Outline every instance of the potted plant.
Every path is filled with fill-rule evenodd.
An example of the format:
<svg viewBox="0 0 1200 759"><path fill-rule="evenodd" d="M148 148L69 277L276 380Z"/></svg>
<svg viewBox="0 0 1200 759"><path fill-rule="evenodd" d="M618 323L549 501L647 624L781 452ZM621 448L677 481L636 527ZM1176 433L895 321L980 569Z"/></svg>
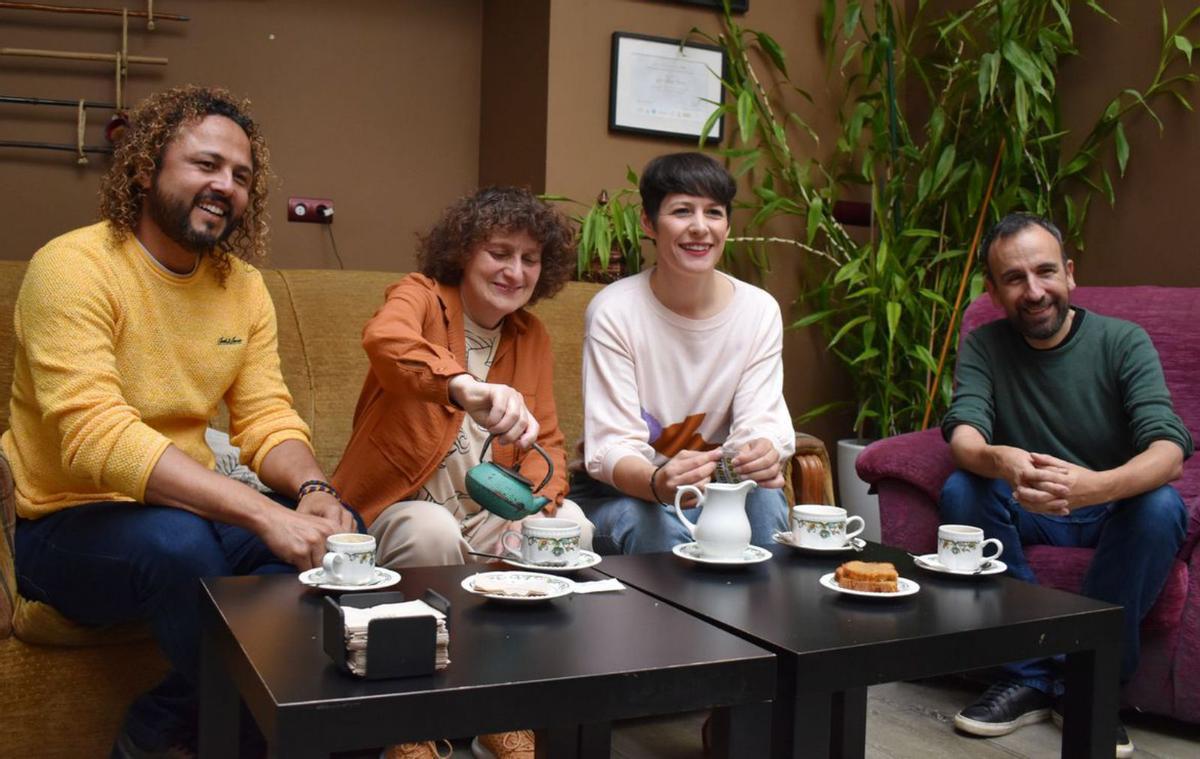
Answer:
<svg viewBox="0 0 1200 759"><path fill-rule="evenodd" d="M626 275L638 273L642 267L641 241L643 237L640 224L641 205L637 190L638 175L630 167L626 175L631 187L622 188L610 197L608 190L601 190L596 199L583 213L572 217L579 224L580 232L577 249L577 278L582 281L608 283ZM580 202L560 195L542 195L542 200L573 203L582 206Z"/></svg>
<svg viewBox="0 0 1200 759"><path fill-rule="evenodd" d="M1060 61L1076 52L1070 17L1073 6L1065 0L984 0L934 18L923 0L908 15L891 0L845 1L824 0L822 26L832 87L841 93L840 130L829 159L814 159L816 134L779 94L808 96L790 81L784 49L767 33L742 27L725 5L720 33L692 32L723 48L728 58L727 99L709 121L731 114L738 124L731 144L723 151L753 188L746 238L787 243L787 249L810 253L812 285L801 299L794 328L822 327L830 350L845 365L853 385L854 427L858 439L918 430L939 417L951 396L955 337L962 308L983 289L974 254L982 229L1006 213L1023 209L1055 218L1077 249L1091 196L1098 192L1115 202L1110 155L1122 176L1130 156L1123 123L1139 109L1156 118L1151 104L1170 95L1190 107L1184 87L1197 79L1192 73L1167 74L1183 58L1190 69L1192 47L1185 35L1200 9L1172 28L1164 12L1159 70L1148 86L1115 94L1078 147L1070 148L1060 114L1057 75ZM833 210L844 199L870 199L870 225L864 234L847 229ZM795 230L791 238L763 235L766 226ZM847 404L837 401L809 411L800 421ZM1095 2L1087 3L1091 11L1108 14Z"/></svg>

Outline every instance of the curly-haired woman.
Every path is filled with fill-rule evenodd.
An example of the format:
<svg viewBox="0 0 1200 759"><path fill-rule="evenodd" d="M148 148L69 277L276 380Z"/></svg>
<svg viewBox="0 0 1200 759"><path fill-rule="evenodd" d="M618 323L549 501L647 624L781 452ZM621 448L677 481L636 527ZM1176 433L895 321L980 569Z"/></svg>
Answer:
<svg viewBox="0 0 1200 759"><path fill-rule="evenodd" d="M363 341L371 365L357 404L352 435L333 480L344 496L361 515L378 541L378 562L389 567L466 563L472 550L496 553L501 534L513 524L481 508L465 491L465 471L480 462L488 434L496 436L487 453L536 484L545 479L547 464L529 448L536 440L554 462L553 476L541 494L551 499L543 514L573 520L582 526L582 547L590 548L591 526L574 502L568 501L565 453L552 390L552 352L548 331L523 307L560 291L575 266L573 230L560 214L526 190L488 187L453 203L419 245L420 273L409 274L388 289L385 303L365 327Z"/></svg>

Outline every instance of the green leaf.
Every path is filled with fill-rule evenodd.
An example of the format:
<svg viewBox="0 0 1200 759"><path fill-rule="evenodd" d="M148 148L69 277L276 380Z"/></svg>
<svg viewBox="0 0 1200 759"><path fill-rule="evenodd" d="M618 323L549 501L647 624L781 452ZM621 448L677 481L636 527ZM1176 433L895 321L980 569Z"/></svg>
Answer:
<svg viewBox="0 0 1200 759"><path fill-rule="evenodd" d="M853 0L847 4L845 20L843 22L843 34L845 38L850 38L853 34L861 14L861 2L858 0Z"/></svg>
<svg viewBox="0 0 1200 759"><path fill-rule="evenodd" d="M740 140L744 143L749 143L753 134L755 125L755 106L753 93L748 89L744 89L739 94L737 100L737 115Z"/></svg>
<svg viewBox="0 0 1200 759"><path fill-rule="evenodd" d="M791 325L791 329L803 328L821 322L825 321L831 316L839 312L835 309L829 309L811 313L795 321Z"/></svg>
<svg viewBox="0 0 1200 759"><path fill-rule="evenodd" d="M933 187L939 187L953 166L956 153L954 145L950 143L942 152L935 169L933 179Z"/></svg>
<svg viewBox="0 0 1200 759"><path fill-rule="evenodd" d="M920 174L918 178L917 197L917 203L922 202L928 195L932 185L932 175L928 166Z"/></svg>
<svg viewBox="0 0 1200 759"><path fill-rule="evenodd" d="M814 198L809 206L807 216L807 241L809 245L812 245L820 228L824 216L823 209L823 200L818 196Z"/></svg>
<svg viewBox="0 0 1200 759"><path fill-rule="evenodd" d="M1115 192L1109 172L1106 170L1102 170L1101 175L1102 187L1110 206L1115 206Z"/></svg>
<svg viewBox="0 0 1200 759"><path fill-rule="evenodd" d="M977 78L980 105L985 104L989 99L995 85L996 61L995 53L987 53L981 56L979 63L979 69Z"/></svg>
<svg viewBox="0 0 1200 759"><path fill-rule="evenodd" d="M876 348L872 347L867 347L856 357L851 361L851 365L857 365L880 355L880 351Z"/></svg>
<svg viewBox="0 0 1200 759"><path fill-rule="evenodd" d="M822 25L821 30L821 37L822 41L826 46L831 48L834 43L833 32L836 25L836 5L835 0L823 0L821 16Z"/></svg>
<svg viewBox="0 0 1200 759"><path fill-rule="evenodd" d="M1128 162L1130 149L1122 123L1118 122L1114 132L1114 141L1120 176L1124 178L1126 167Z"/></svg>
<svg viewBox="0 0 1200 759"><path fill-rule="evenodd" d="M1176 35L1174 38L1175 47L1184 53L1188 62L1189 66L1191 65L1193 48L1191 41L1186 37L1182 35Z"/></svg>
<svg viewBox="0 0 1200 759"><path fill-rule="evenodd" d="M859 325L869 321L871 316L865 315L861 315L852 319L840 328L827 345L828 348L832 348L849 332Z"/></svg>
<svg viewBox="0 0 1200 759"><path fill-rule="evenodd" d="M630 184L634 186L638 186L639 182L638 174L631 167L627 165L626 179Z"/></svg>
<svg viewBox="0 0 1200 759"><path fill-rule="evenodd" d="M786 67L785 53L779 45L771 36L764 32L758 31L756 35L760 48L765 52L773 64L786 76L788 75Z"/></svg>
<svg viewBox="0 0 1200 759"><path fill-rule="evenodd" d="M941 237L941 234L935 230L918 228L910 228L902 231L901 234L902 237L924 237L937 239Z"/></svg>
<svg viewBox="0 0 1200 759"><path fill-rule="evenodd" d="M729 109L729 105L721 105L713 110L703 124L700 133L700 140L703 141L708 139L714 127L717 123ZM632 169L629 173L632 174ZM743 136L743 143L745 141Z"/></svg>
<svg viewBox="0 0 1200 759"><path fill-rule="evenodd" d="M931 372L936 372L937 362L932 354L926 346L918 344L912 347L910 354L917 358L926 369Z"/></svg>
<svg viewBox="0 0 1200 759"><path fill-rule="evenodd" d="M1028 95L1024 80L1020 78L1016 78L1013 83L1014 87L1014 108L1016 112L1019 127L1022 135L1028 132L1028 114L1029 110Z"/></svg>
<svg viewBox="0 0 1200 759"><path fill-rule="evenodd" d="M1045 94L1041 84L1042 73L1039 67L1027 50L1014 40L1010 39L1005 41L1002 50L1003 57L1009 63L1021 79L1036 93Z"/></svg>
<svg viewBox="0 0 1200 759"><path fill-rule="evenodd" d="M834 284L840 284L855 277L858 274L863 258L855 258L839 268L834 277Z"/></svg>
<svg viewBox="0 0 1200 759"><path fill-rule="evenodd" d="M887 239L881 239L878 243L876 251L876 255L875 268L877 273L883 271L889 255L889 247Z"/></svg>
<svg viewBox="0 0 1200 759"><path fill-rule="evenodd" d="M1073 37L1073 32L1069 17L1069 13L1060 0L1052 0L1052 5L1065 31L1068 38Z"/></svg>
<svg viewBox="0 0 1200 759"><path fill-rule="evenodd" d="M1087 0L1086 6L1115 23L1118 23L1117 20L1102 7L1100 6L1096 0ZM1164 8L1164 18L1165 16L1165 6Z"/></svg>
<svg viewBox="0 0 1200 759"><path fill-rule="evenodd" d="M902 308L899 302L894 301L890 301L885 305L887 323L889 332L889 342L894 341L896 332L902 312Z"/></svg>

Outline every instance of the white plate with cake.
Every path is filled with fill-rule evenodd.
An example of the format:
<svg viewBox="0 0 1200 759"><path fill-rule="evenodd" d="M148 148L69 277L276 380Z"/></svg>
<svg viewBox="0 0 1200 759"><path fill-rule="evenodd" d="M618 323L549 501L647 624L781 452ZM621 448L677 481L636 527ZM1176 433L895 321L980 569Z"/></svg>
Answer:
<svg viewBox="0 0 1200 759"><path fill-rule="evenodd" d="M892 564L888 562L875 562L849 561L838 567L836 571L822 576L819 581L822 586L840 593L856 596L872 598L898 598L916 594L920 589L919 583L899 576Z"/></svg>

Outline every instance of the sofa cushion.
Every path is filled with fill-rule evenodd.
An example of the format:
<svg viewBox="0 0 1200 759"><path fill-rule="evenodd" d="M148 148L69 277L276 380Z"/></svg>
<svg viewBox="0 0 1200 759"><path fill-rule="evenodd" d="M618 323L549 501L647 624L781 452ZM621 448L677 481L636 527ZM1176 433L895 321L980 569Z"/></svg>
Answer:
<svg viewBox="0 0 1200 759"><path fill-rule="evenodd" d="M1092 548L1068 548L1039 545L1025 547L1026 556L1041 584L1074 593L1080 593L1086 573L1095 552ZM1167 581L1156 602L1143 621L1142 629L1147 631L1172 629L1179 624L1187 598L1189 574L1186 563L1177 559L1173 564Z"/></svg>

